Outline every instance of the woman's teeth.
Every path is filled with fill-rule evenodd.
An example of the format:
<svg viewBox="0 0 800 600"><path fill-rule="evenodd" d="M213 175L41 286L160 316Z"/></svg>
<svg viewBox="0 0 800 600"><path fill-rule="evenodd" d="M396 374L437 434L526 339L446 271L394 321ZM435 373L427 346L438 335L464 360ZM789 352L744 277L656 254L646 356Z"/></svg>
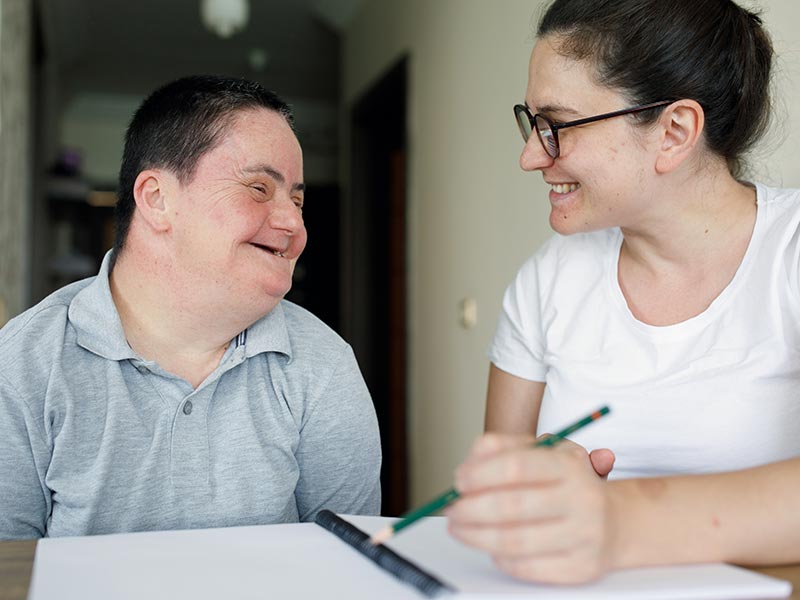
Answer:
<svg viewBox="0 0 800 600"><path fill-rule="evenodd" d="M554 184L550 187L557 193L562 194L575 191L581 187L579 183L572 183L568 184Z"/></svg>

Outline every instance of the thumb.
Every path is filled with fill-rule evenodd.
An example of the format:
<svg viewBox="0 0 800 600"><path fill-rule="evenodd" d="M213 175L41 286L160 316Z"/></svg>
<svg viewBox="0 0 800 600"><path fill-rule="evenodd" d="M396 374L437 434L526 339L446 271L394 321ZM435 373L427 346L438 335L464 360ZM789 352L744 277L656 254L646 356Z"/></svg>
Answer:
<svg viewBox="0 0 800 600"><path fill-rule="evenodd" d="M589 456L592 465L596 473L601 477L605 479L612 470L615 460L615 454L609 449L602 448L591 451Z"/></svg>

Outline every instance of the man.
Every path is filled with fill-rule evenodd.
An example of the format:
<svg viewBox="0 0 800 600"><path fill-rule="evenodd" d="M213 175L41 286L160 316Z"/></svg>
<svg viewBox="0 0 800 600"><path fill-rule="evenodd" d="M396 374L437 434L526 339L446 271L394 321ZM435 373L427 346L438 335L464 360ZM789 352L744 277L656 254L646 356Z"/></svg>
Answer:
<svg viewBox="0 0 800 600"><path fill-rule="evenodd" d="M336 512L377 514L380 502L380 444L373 406L349 345L313 316L282 298L290 288L294 266L305 245L302 155L286 103L254 82L217 77L189 77L169 84L152 94L137 111L128 130L121 170L115 247L104 259L98 276L68 285L0 329L0 539L287 522L312 519L322 507Z"/></svg>

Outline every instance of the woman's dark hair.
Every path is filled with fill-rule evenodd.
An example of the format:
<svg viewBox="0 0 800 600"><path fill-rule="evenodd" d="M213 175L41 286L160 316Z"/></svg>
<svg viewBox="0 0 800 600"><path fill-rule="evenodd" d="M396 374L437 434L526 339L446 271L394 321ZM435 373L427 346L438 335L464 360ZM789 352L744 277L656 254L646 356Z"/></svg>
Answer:
<svg viewBox="0 0 800 600"><path fill-rule="evenodd" d="M556 36L556 51L570 58L590 61L597 67L598 83L624 93L634 105L664 100L693 99L701 105L705 114L705 141L711 151L725 158L732 173L739 176L743 154L755 144L768 128L770 117L770 76L773 54L772 44L759 16L742 8L730 0L555 0L545 12L539 24L537 36ZM637 118L646 123L655 120L660 110L640 112Z"/></svg>
<svg viewBox="0 0 800 600"><path fill-rule="evenodd" d="M135 207L133 189L136 178L142 171L151 168L165 168L174 173L183 185L191 181L200 158L218 144L238 111L254 108L264 108L280 113L292 127L293 119L290 107L279 97L253 81L217 76L192 76L179 79L160 88L151 94L137 110L127 130L119 179L118 198L115 211L115 228L114 259L118 256L125 242Z"/></svg>

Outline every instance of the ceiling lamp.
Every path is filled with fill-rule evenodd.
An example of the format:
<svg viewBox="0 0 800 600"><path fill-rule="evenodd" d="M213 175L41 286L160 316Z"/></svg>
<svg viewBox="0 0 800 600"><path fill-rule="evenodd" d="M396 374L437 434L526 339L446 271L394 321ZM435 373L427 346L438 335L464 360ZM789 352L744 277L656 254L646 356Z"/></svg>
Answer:
<svg viewBox="0 0 800 600"><path fill-rule="evenodd" d="M249 7L248 0L201 0L200 7L201 16L205 26L211 31L222 38L228 38L244 28L249 18Z"/></svg>

